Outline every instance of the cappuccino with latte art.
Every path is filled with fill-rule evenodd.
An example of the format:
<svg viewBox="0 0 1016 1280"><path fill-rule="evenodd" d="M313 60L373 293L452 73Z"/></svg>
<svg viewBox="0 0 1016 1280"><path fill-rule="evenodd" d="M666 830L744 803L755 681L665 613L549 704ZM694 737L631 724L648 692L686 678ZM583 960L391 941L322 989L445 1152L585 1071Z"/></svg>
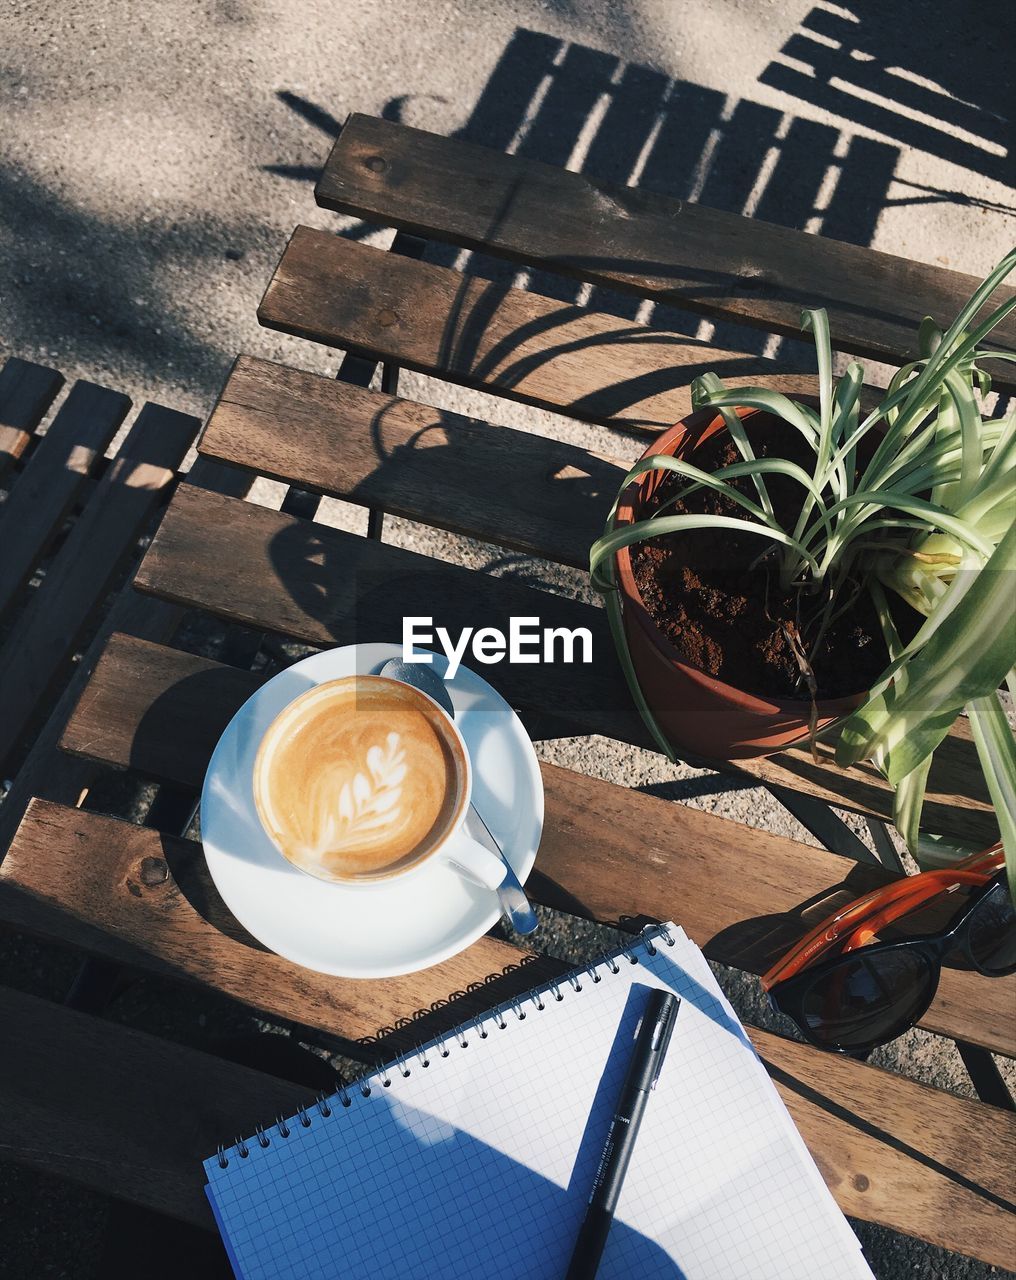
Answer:
<svg viewBox="0 0 1016 1280"><path fill-rule="evenodd" d="M412 868L439 848L463 817L469 794L468 767L460 740L439 708L413 687L377 676L353 676L321 684L292 701L272 722L260 746L254 766L254 799L262 825L283 855L297 867L324 880L349 883L378 881Z"/></svg>

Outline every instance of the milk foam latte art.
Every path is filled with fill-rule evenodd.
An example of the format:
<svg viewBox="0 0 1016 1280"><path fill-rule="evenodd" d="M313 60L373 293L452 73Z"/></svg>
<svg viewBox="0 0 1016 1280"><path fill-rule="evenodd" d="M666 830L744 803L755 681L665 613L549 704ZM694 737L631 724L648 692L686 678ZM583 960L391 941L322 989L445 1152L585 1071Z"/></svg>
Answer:
<svg viewBox="0 0 1016 1280"><path fill-rule="evenodd" d="M283 855L301 869L324 880L351 883L381 879L410 868L439 846L459 820L468 796L467 767L457 735L447 726L441 711L420 692L404 684L374 676L353 676L316 686L290 703L271 724L260 746L254 766L254 799L262 824Z"/></svg>

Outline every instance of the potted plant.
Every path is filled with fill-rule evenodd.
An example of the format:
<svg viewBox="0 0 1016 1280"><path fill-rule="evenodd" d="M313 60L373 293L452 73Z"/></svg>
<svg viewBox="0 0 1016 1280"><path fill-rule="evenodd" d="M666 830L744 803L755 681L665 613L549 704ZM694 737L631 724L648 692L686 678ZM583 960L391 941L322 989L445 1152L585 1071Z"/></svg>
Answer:
<svg viewBox="0 0 1016 1280"><path fill-rule="evenodd" d="M983 416L980 400L991 388L980 359L1016 360L1012 353L982 350L980 345L1016 304L1012 296L978 322L977 316L1016 263L1015 249L988 276L944 333L928 318L919 329L919 358L898 371L877 406L861 417L862 367L854 361L835 382L826 312L806 311L802 322L816 337L818 400L803 403L759 387L728 388L712 373L693 382L693 414L657 439L627 476L589 560L593 585L605 593L612 632L633 697L661 749L673 757L673 745L716 759L759 755L839 727L838 760L874 758L896 787L896 821L912 850L917 848L920 810L931 754L965 706L1007 846L1016 855L1016 750L995 690L1016 666L1013 608L1016 561L1016 411L997 419Z"/></svg>

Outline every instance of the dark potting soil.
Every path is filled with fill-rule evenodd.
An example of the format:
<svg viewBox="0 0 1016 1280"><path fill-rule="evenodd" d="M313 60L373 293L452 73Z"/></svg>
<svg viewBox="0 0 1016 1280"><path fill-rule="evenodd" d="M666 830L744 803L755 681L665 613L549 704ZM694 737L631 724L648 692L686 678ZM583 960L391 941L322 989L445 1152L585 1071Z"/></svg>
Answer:
<svg viewBox="0 0 1016 1280"><path fill-rule="evenodd" d="M669 533L633 546L631 557L636 583L650 616L688 663L746 692L770 697L808 699L809 695L787 628L800 637L815 675L819 699L852 695L870 687L890 661L875 610L866 591L827 631L819 651L812 652L822 598L805 592L781 593L775 568L757 560L766 548L765 538L728 529ZM814 464L796 430L767 416L764 428L751 434L756 456L780 456L797 462L807 470ZM791 530L800 510L802 486L784 477L767 477L767 487L781 526ZM668 510L668 514L701 513L745 517L747 513L730 499L711 490L700 490ZM740 460L736 447L724 431L695 450L694 465L708 472ZM912 636L920 616L903 602L893 613L904 637ZM654 493L653 507L671 497L683 481L670 473ZM733 481L743 494L758 500L750 478Z"/></svg>

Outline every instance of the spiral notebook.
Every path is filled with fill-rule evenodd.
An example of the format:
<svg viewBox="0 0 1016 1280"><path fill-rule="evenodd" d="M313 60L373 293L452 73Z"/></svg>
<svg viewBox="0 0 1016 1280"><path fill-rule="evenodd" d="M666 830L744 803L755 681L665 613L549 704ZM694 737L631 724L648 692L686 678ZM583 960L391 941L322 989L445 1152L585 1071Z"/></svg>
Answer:
<svg viewBox="0 0 1016 1280"><path fill-rule="evenodd" d="M206 1160L207 1192L236 1276L244 1280L294 1280L510 1277L514 1280L559 1280L569 1260L649 987L672 989L682 1001L673 1039L634 1152L600 1270L601 1280L815 1280L873 1280L855 1236L835 1203L772 1083L699 950L673 924L649 929L634 945L512 1001L395 1061Z"/></svg>

